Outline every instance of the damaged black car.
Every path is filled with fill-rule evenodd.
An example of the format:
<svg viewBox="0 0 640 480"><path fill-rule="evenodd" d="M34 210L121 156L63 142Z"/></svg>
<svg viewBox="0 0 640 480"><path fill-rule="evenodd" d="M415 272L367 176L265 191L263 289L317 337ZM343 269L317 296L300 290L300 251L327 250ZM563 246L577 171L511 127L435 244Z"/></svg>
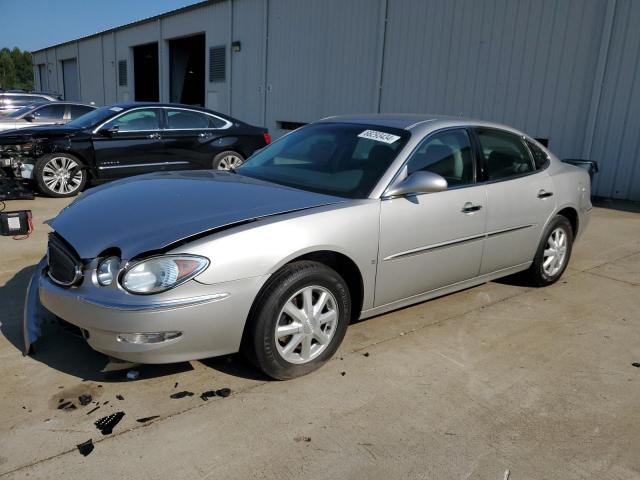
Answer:
<svg viewBox="0 0 640 480"><path fill-rule="evenodd" d="M266 129L249 125L234 118L209 110L185 105L149 103L124 103L97 109L66 124L28 128L0 133L0 166L7 175L30 182L44 194L53 197L69 197L77 195L88 182L99 182L156 171L204 169L232 170L242 165L247 157L271 141Z"/></svg>

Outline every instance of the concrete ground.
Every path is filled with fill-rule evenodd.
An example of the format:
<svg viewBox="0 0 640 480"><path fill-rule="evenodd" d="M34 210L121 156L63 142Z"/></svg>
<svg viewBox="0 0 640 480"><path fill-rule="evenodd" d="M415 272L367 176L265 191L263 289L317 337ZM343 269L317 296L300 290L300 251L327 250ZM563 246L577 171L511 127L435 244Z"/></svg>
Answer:
<svg viewBox="0 0 640 480"><path fill-rule="evenodd" d="M32 208L37 229L29 240L16 241L0 236L1 375L0 424L0 478L151 478L244 479L257 478L358 479L391 478L434 479L504 479L508 469L511 479L640 479L640 369L631 365L640 361L640 214L595 208L589 230L575 248L569 270L556 286L533 290L513 280L494 282L352 325L336 358L312 375L289 382L269 382L236 356L163 367L144 367L138 380L128 381L121 375L106 378L98 372L106 359L53 325L33 357L21 356L21 308L28 278L44 250L47 228L41 222L55 215L68 201L41 198L34 201L8 202L8 209ZM126 414L110 435L103 436L92 424L101 417L121 410ZM231 397L201 400L201 391L230 387ZM96 449L84 458L75 445L92 438ZM90 413L97 405L78 406L77 396L89 392L100 408ZM78 407L71 411L58 410L61 399L73 400ZM168 397L182 389L196 394L179 400ZM135 420L150 416L159 417L146 423Z"/></svg>

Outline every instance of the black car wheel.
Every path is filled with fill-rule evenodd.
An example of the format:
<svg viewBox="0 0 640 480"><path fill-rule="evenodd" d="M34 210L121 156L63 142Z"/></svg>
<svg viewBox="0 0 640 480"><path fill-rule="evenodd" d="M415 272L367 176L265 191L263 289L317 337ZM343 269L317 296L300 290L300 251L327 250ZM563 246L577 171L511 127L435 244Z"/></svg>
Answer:
<svg viewBox="0 0 640 480"><path fill-rule="evenodd" d="M568 220L563 216L556 216L551 221L545 230L532 265L528 271L528 276L532 284L536 286L545 286L553 284L561 277L567 266L572 252L573 234L573 230Z"/></svg>
<svg viewBox="0 0 640 480"><path fill-rule="evenodd" d="M347 285L338 273L321 263L310 261L299 261L285 266L270 279L258 297L252 309L243 340L243 352L252 363L270 377L281 380L302 376L318 368L331 358L343 340L351 315L351 301Z"/></svg>
<svg viewBox="0 0 640 480"><path fill-rule="evenodd" d="M225 151L216 155L213 160L212 165L213 169L219 170L223 170L227 171L240 167L244 162L244 157L237 152L233 151Z"/></svg>
<svg viewBox="0 0 640 480"><path fill-rule="evenodd" d="M70 154L62 153L44 155L37 162L35 166L35 179L40 190L43 194L53 197L69 197L77 195L85 186L87 179L87 173L82 164L76 157Z"/></svg>

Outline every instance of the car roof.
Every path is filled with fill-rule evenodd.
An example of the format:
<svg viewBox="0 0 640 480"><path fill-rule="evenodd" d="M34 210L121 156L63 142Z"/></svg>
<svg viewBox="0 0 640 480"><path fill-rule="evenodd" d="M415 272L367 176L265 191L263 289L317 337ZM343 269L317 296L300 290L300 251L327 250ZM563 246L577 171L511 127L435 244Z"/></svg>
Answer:
<svg viewBox="0 0 640 480"><path fill-rule="evenodd" d="M380 126L408 130L421 130L430 131L442 128L457 126L482 126L502 129L520 134L523 134L510 126L459 116L453 116L429 114L386 114L367 114L345 115L326 117L319 121L324 122L352 123L376 126Z"/></svg>
<svg viewBox="0 0 640 480"><path fill-rule="evenodd" d="M177 103L142 102L134 102L130 101L128 102L122 102L109 105L105 105L105 107L110 108L116 107L124 109L124 110L132 108L149 107L172 107L183 108L207 113L215 115L233 122L240 122L238 119L217 111L197 106Z"/></svg>

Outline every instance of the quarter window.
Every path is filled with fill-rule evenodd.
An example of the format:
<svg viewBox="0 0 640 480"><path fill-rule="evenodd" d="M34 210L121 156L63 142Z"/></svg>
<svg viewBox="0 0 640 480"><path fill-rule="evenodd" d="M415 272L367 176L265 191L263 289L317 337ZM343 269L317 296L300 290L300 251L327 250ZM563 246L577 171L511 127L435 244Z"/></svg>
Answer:
<svg viewBox="0 0 640 480"><path fill-rule="evenodd" d="M521 139L510 133L498 130L484 129L477 130L487 172L487 178L490 180L499 180L521 175L534 171L533 164L529 153Z"/></svg>
<svg viewBox="0 0 640 480"><path fill-rule="evenodd" d="M470 139L466 130L461 129L440 132L428 137L411 156L408 162L408 175L417 171L429 171L440 175L445 178L450 186L457 186L470 184L475 181L474 164Z"/></svg>
<svg viewBox="0 0 640 480"><path fill-rule="evenodd" d="M226 125L224 121L210 115L195 111L187 110L175 110L167 109L167 113L168 129L199 129L220 128Z"/></svg>
<svg viewBox="0 0 640 480"><path fill-rule="evenodd" d="M116 126L118 127L119 132L130 132L137 131L156 130L160 128L158 109L150 109L148 110L135 110L124 114L105 124L103 128L107 129Z"/></svg>
<svg viewBox="0 0 640 480"><path fill-rule="evenodd" d="M528 140L526 140L527 145L533 157L535 165L537 169L542 169L546 166L549 161L549 157L543 150L534 143Z"/></svg>

